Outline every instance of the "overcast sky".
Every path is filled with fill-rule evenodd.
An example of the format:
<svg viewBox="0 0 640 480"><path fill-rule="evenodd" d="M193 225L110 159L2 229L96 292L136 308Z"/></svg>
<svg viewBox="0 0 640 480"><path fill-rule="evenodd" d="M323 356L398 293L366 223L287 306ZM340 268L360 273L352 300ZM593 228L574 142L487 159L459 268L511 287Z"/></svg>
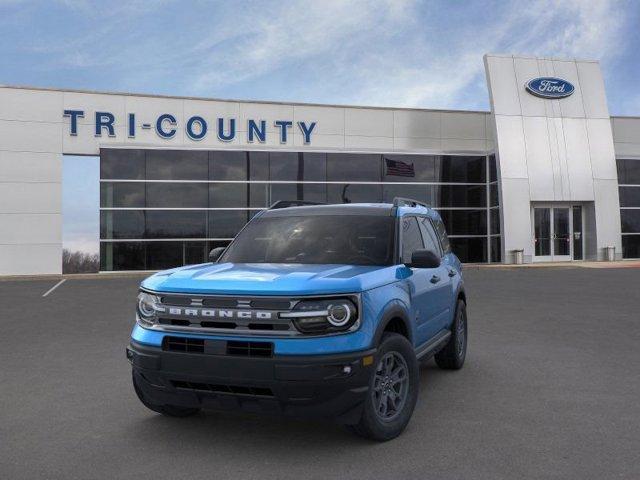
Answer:
<svg viewBox="0 0 640 480"><path fill-rule="evenodd" d="M611 114L640 116L640 1L586 0L543 1L408 1L401 0L307 1L228 1L224 2L143 0L96 2L78 0L54 1L0 0L0 83L6 84L228 98L325 103L489 110L482 58L483 53L516 53L601 60ZM73 218L84 218L77 212Z"/></svg>

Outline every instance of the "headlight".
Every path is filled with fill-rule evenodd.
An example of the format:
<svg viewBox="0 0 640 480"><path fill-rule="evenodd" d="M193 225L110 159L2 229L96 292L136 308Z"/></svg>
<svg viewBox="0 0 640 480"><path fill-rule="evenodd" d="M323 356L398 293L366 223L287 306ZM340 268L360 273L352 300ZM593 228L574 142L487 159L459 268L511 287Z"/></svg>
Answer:
<svg viewBox="0 0 640 480"><path fill-rule="evenodd" d="M158 297L143 291L138 294L137 303L137 315L140 322L146 325L151 325L155 323L156 315L160 301Z"/></svg>
<svg viewBox="0 0 640 480"><path fill-rule="evenodd" d="M279 317L292 319L294 325L300 332L310 334L321 334L346 331L357 328L358 324L358 313L357 308L354 302L347 298L332 298L328 299L304 300L298 302L291 312L281 313Z"/></svg>

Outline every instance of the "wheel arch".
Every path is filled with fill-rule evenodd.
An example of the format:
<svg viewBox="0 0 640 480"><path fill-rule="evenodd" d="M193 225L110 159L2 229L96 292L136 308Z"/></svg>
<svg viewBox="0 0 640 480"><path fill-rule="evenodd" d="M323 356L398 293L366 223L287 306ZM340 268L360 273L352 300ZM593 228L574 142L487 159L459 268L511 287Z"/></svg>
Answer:
<svg viewBox="0 0 640 480"><path fill-rule="evenodd" d="M374 346L378 346L384 333L390 331L402 335L409 340L410 343L413 344L413 331L411 327L410 317L405 309L395 304L386 310L376 328L373 341Z"/></svg>

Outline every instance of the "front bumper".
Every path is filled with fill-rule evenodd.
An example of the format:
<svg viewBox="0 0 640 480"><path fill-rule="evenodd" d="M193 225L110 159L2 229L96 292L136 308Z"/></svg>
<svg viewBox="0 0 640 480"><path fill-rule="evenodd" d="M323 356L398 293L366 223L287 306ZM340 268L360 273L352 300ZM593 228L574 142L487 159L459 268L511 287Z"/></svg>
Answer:
<svg viewBox="0 0 640 480"><path fill-rule="evenodd" d="M142 393L149 402L158 405L165 404L219 410L241 410L253 412L277 414L295 417L318 417L334 419L342 423L354 423L359 420L363 402L368 391L370 374L374 364L369 357L375 355L375 349L344 354L303 356L293 355L275 355L269 358L166 351L159 347L152 347L132 341L127 348L127 357L133 366L133 374Z"/></svg>

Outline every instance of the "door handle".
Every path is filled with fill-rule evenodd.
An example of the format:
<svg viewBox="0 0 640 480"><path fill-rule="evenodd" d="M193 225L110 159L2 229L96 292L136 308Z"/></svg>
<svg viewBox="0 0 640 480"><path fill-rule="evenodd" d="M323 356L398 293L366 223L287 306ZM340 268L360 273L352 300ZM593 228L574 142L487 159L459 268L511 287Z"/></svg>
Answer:
<svg viewBox="0 0 640 480"><path fill-rule="evenodd" d="M455 276L457 272L454 270L452 269L448 271L448 275L449 277L453 277Z"/></svg>
<svg viewBox="0 0 640 480"><path fill-rule="evenodd" d="M434 284L438 283L441 280L439 276L435 275L433 275L430 280L431 283Z"/></svg>

